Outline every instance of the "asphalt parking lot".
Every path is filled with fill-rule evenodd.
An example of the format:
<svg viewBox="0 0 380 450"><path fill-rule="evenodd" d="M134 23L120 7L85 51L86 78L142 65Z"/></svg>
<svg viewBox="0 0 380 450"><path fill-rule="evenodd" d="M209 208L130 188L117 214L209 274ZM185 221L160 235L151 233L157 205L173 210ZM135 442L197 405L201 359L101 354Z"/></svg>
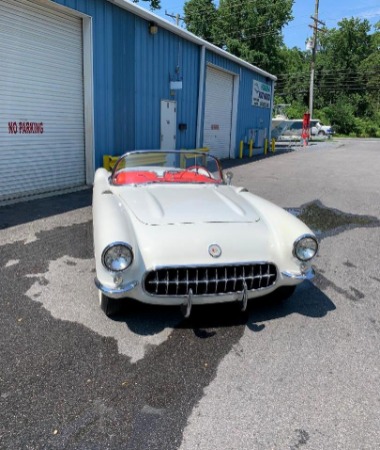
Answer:
<svg viewBox="0 0 380 450"><path fill-rule="evenodd" d="M194 308L190 320L184 320L178 309L135 304L112 319L106 318L99 308L94 279L90 190L0 207L0 449L172 450L297 450L371 450L380 448L380 182L380 140L335 140L284 149L268 157L239 160L226 164L234 172L233 184L241 185L296 214L316 232L320 240L320 253L315 262L316 278L299 286L291 299L279 306L262 301L250 303L247 313L241 315L233 305Z"/></svg>

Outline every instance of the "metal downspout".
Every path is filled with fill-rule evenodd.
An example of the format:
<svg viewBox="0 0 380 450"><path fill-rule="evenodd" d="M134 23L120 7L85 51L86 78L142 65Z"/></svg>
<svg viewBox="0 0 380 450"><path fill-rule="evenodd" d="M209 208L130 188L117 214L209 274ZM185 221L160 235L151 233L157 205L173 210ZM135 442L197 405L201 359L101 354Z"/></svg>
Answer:
<svg viewBox="0 0 380 450"><path fill-rule="evenodd" d="M275 85L275 81L272 80L271 98L270 107L269 126L268 135L270 143L272 140L272 123L273 115L274 103Z"/></svg>
<svg viewBox="0 0 380 450"><path fill-rule="evenodd" d="M203 103L204 95L205 73L205 45L201 46L200 61L199 83L198 100L197 120L196 143L196 148L201 148L201 141L202 121Z"/></svg>

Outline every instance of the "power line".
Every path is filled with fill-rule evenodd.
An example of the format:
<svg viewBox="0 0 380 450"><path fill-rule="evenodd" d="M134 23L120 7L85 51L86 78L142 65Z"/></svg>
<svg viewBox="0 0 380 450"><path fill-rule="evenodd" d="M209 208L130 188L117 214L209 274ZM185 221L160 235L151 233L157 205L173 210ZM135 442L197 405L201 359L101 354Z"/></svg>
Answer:
<svg viewBox="0 0 380 450"><path fill-rule="evenodd" d="M268 10L278 8L279 4L260 5L258 0L246 0L245 5L250 6L258 6L258 9L263 10L263 9ZM225 17L236 17L239 15L231 11L237 9L241 9L241 3L237 2L235 3L231 3L227 8L232 12L228 13L224 13ZM193 16L204 17L210 16L215 13L210 11L209 8L199 8L198 11L192 13ZM355 16L353 17L362 20L367 17L371 17L369 18L380 16L380 13L374 12L363 18ZM329 17L324 20L333 20L331 21L341 20L349 18L348 15L345 17ZM215 12L220 9L217 7L215 7ZM264 15L268 17L268 13ZM307 23L305 21L305 26Z"/></svg>
<svg viewBox="0 0 380 450"><path fill-rule="evenodd" d="M344 92L348 94L350 93L363 92L370 93L375 92L379 92L378 88L374 86L375 87L366 87L364 90L362 87L358 87L352 86L354 87L349 87L345 89L344 88ZM291 98L294 94L293 93L286 91L277 91L276 89L275 93L277 96L284 97L290 96ZM329 92L342 92L342 89L337 86L333 86L328 88ZM298 90L296 94L306 94L309 92L306 88L302 90Z"/></svg>
<svg viewBox="0 0 380 450"><path fill-rule="evenodd" d="M241 3L236 2L223 9L223 19L241 19L240 12L242 7ZM220 8L215 8L215 10L211 11L205 8L201 8L196 11L191 13L191 18L205 18L214 16L217 11L220 11ZM244 6L256 6L258 10L262 11L262 10L279 9L279 4L266 5L262 5L256 0L247 0ZM281 33L281 30L275 30L275 31L256 33L246 37L251 37L268 35ZM258 16L261 21L273 18L273 13L262 13ZM256 30L256 26L254 27L247 27L244 31ZM236 8L240 10L237 12L231 11ZM183 20L186 22L186 15Z"/></svg>
<svg viewBox="0 0 380 450"><path fill-rule="evenodd" d="M255 25L254 27L249 27L244 29L244 39L248 40L267 36L276 35L280 36L283 35L283 29L278 29L270 31L253 32L258 29ZM239 12L233 11L236 9L241 9L241 4L237 2L230 4L228 7L229 11L223 11L223 18L227 19L239 19ZM215 11L211 11L207 8L199 8L196 12L192 12L191 16L198 18L212 17L220 8L215 7ZM278 8L280 4L264 5L260 5L258 0L247 0L246 5L254 7L256 6L258 10L263 10L269 11L274 8ZM178 14L167 14L165 10L165 14L170 17L176 19L178 25L180 20L186 22L186 17L183 17ZM261 19L269 19L273 17L272 13L267 13L259 15ZM288 28L301 28L301 25L288 25ZM235 35L237 37L242 37L237 31ZM373 14L373 16L380 15L380 14ZM309 26L313 28L310 24Z"/></svg>
<svg viewBox="0 0 380 450"><path fill-rule="evenodd" d="M246 0L244 4L244 6L253 6L251 7L257 6L259 10L268 10L277 8L282 5L278 4L272 4L262 5L260 1L261 0ZM227 6L226 4L225 9L227 9L227 7L230 11L236 8L237 9L241 10L242 6L241 2L237 1L235 3L231 3ZM203 17L206 15L211 15L209 8L199 8L197 12L195 14ZM215 10L213 11L216 11L220 9L220 5L218 8L214 4ZM233 16L233 13L229 13L231 14L226 14L232 16ZM291 1L289 0L284 0L287 1Z"/></svg>
<svg viewBox="0 0 380 450"><path fill-rule="evenodd" d="M331 74L323 76L318 76L317 79L322 80L338 79L339 83L343 80L357 79L360 80L367 78L371 78L371 75L377 75L377 79L380 75L379 72L375 70L371 71L367 71L363 73L354 74L346 76L342 76ZM306 78L308 74L300 74L296 76L292 76L290 75L286 78L278 79L277 83L286 83L290 81L295 81L299 80L301 81Z"/></svg>
<svg viewBox="0 0 380 450"><path fill-rule="evenodd" d="M179 20L184 21L184 18L179 15L181 14L178 14L178 13L174 15L173 13L171 14L167 13L166 9L165 11L165 15L172 18L176 20L176 25L179 26Z"/></svg>
<svg viewBox="0 0 380 450"><path fill-rule="evenodd" d="M355 75L358 71L360 69L354 69L348 70L344 68L340 68L342 69L334 69L328 70L322 69L324 70L318 70L318 74L329 75L329 74L333 75L337 73L340 74L340 73L347 74L351 74ZM304 72L300 71L302 72L290 72L278 74L277 77L286 76L291 76L296 74L303 75L304 75ZM375 74L379 68L380 70L380 65L375 65L372 70L368 71L366 70L365 74L366 73L371 72L369 73L375 72Z"/></svg>

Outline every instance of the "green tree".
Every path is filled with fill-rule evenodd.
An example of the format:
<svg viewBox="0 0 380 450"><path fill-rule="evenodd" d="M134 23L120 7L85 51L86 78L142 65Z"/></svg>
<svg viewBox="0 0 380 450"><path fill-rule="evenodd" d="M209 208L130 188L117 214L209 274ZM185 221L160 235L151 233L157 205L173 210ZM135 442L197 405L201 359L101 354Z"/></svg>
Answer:
<svg viewBox="0 0 380 450"><path fill-rule="evenodd" d="M153 10L160 9L161 7L161 1L159 0L142 0L140 1L149 2L150 4L150 9ZM133 0L133 3L139 3L139 0Z"/></svg>
<svg viewBox="0 0 380 450"><path fill-rule="evenodd" d="M185 3L184 8L185 19L184 20L188 31L193 33L207 41L213 43L214 41L213 30L217 14L216 8L212 0L192 0Z"/></svg>
<svg viewBox="0 0 380 450"><path fill-rule="evenodd" d="M331 123L339 133L361 136L380 136L380 21L372 31L368 20L352 19L344 19L338 23L338 28L331 29L319 34L318 49L316 63L314 91L314 116L325 122ZM278 81L276 87L276 102L281 103L292 104L288 111L292 117L308 107L310 76L310 52L294 49L282 48L280 56L287 69L278 74Z"/></svg>
<svg viewBox="0 0 380 450"><path fill-rule="evenodd" d="M370 97L369 102L373 109L373 113L376 117L378 123L380 128L380 20L375 26L375 30L371 37L371 52L368 57L363 60L359 70L364 81L367 94Z"/></svg>
<svg viewBox="0 0 380 450"><path fill-rule="evenodd" d="M185 21L189 30L202 37L206 37L205 28L209 27L209 34L207 38L216 45L249 62L273 73L277 72L283 67L280 55L280 49L283 44L282 29L292 18L292 6L295 0L220 0L217 9L212 1L200 0L189 0L185 6Z"/></svg>
<svg viewBox="0 0 380 450"><path fill-rule="evenodd" d="M310 76L310 55L306 52L302 51L296 47L290 49L284 46L279 50L279 56L285 71L277 74L277 81L275 91L278 98L278 103L297 104L296 110L301 109L303 114L305 111L305 107L308 103L309 86Z"/></svg>
<svg viewBox="0 0 380 450"><path fill-rule="evenodd" d="M316 79L316 84L319 99L323 102L329 101L334 103L342 94L357 93L365 94L366 88L361 67L362 62L368 58L372 52L370 32L371 28L368 20L352 19L344 19L338 23L339 28L329 30L321 36L321 48L317 58Z"/></svg>
<svg viewBox="0 0 380 450"><path fill-rule="evenodd" d="M376 125L376 115L378 110L379 84L380 79L379 72L380 65L379 46L379 23L375 28L375 33L371 35L371 27L368 20L352 19L344 19L338 23L339 28L329 30L321 36L321 48L317 58L316 81L316 108L327 108L331 115L331 120L335 123L337 131L348 134L355 134L359 136L375 136L380 124Z"/></svg>

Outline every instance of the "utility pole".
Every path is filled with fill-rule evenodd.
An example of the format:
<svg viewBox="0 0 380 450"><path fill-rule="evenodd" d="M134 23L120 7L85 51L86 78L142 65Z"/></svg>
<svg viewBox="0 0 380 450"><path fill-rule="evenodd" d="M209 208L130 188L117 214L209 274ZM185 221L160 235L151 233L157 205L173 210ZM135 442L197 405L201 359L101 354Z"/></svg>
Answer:
<svg viewBox="0 0 380 450"><path fill-rule="evenodd" d="M169 14L165 9L165 15L172 18L176 20L176 25L179 26L179 22L180 20L184 20L178 13L174 15L175 14Z"/></svg>
<svg viewBox="0 0 380 450"><path fill-rule="evenodd" d="M310 78L309 101L309 107L310 119L312 119L313 115L314 90L314 84L315 66L317 47L317 42L318 32L323 30L318 28L318 24L326 25L326 24L318 19L319 5L319 0L315 0L315 9L314 16L311 16L311 18L314 22L314 24L308 26L314 29L313 36L313 41L312 54L310 74Z"/></svg>

